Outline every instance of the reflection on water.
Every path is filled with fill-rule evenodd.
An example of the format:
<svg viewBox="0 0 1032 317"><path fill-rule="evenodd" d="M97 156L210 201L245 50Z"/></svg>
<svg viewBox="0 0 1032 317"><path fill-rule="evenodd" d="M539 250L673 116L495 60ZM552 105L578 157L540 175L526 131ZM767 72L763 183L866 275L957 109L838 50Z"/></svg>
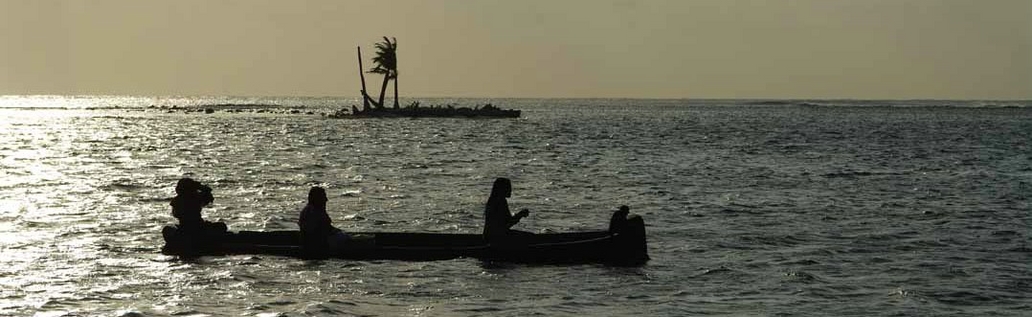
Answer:
<svg viewBox="0 0 1032 317"><path fill-rule="evenodd" d="M228 98L52 98L25 106L24 98L0 97L0 315L129 314L275 315L279 313L401 315L577 315L810 314L902 314L983 313L1018 314L1028 310L1028 224L1032 113L1024 109L744 106L708 102L609 100L489 100L524 110L525 118L514 120L407 119L399 120L330 120L318 116L219 112L209 115L164 112L150 105L223 103ZM183 176L196 177L215 188L216 200L205 216L226 221L233 230L293 230L309 185L327 186L334 223L349 231L418 231L479 232L484 202L495 176L514 179L513 207L534 210L519 226L529 231L565 231L604 228L612 209L625 203L646 219L652 262L641 268L529 266L464 259L434 262L354 261L312 261L264 256L207 257L188 261L160 255L160 226L172 222L168 204L175 180ZM279 103L323 109L335 108L341 101L323 98L249 99L252 104Z"/></svg>

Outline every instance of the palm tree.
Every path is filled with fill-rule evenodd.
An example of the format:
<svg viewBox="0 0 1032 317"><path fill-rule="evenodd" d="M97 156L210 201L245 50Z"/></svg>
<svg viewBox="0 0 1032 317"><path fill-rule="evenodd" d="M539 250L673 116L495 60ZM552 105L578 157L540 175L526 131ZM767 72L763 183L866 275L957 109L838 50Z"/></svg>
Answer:
<svg viewBox="0 0 1032 317"><path fill-rule="evenodd" d="M378 102L375 105L381 109L384 104L384 100L388 83L392 78L395 82L395 96L394 107L399 108L397 85L397 76L398 76L396 55L397 43L396 39L392 38L383 37L384 41L374 44L377 50L376 55L373 59L375 66L367 72L371 73L382 74L384 77Z"/></svg>

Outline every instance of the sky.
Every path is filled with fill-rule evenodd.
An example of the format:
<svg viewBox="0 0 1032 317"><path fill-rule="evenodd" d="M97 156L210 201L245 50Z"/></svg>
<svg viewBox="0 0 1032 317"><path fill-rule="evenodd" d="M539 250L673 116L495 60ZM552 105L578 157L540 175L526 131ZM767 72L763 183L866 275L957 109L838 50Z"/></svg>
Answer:
<svg viewBox="0 0 1032 317"><path fill-rule="evenodd" d="M379 0L331 1L309 0L0 0L0 94L118 95L349 96L359 96L360 85L355 47L362 47L368 69L374 43L387 36L398 39L399 90L402 96L422 97L663 98L801 99L1032 99L1032 0L805 0L763 1L710 0L636 1L584 0ZM370 94L378 94L382 76L366 74Z"/></svg>

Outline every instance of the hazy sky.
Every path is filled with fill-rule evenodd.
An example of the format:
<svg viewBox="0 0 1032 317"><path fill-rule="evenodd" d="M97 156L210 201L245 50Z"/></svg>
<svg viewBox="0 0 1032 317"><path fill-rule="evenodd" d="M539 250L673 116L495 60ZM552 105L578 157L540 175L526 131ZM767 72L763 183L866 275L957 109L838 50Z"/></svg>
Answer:
<svg viewBox="0 0 1032 317"><path fill-rule="evenodd" d="M429 1L95 0L0 0L0 94L65 94L339 96L358 96L359 84L355 46L363 46L368 69L373 43L385 34L399 40L400 91L403 96L727 98L992 99L1032 99L1032 0L954 0L614 1L520 1L498 0ZM371 94L378 93L381 77L368 75Z"/></svg>

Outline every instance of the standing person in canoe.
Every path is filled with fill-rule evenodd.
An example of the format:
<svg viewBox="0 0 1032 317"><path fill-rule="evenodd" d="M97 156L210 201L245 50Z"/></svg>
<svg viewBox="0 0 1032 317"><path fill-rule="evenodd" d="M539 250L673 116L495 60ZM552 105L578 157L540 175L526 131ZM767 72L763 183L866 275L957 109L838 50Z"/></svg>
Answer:
<svg viewBox="0 0 1032 317"><path fill-rule="evenodd" d="M314 257L320 257L328 255L331 253L341 251L350 237L340 229L333 227L331 218L327 214L326 207L328 199L324 188L320 187L312 187L308 194L308 201L305 207L301 210L298 222L300 232L301 246L307 256Z"/></svg>
<svg viewBox="0 0 1032 317"><path fill-rule="evenodd" d="M176 196L171 200L170 204L172 208L172 215L179 221L178 228L180 232L192 237L202 236L208 234L213 234L222 233L227 231L227 226L221 222L210 222L203 220L201 213L202 208L213 202L212 189L208 186L190 178L182 178L177 183L175 188Z"/></svg>
<svg viewBox="0 0 1032 317"><path fill-rule="evenodd" d="M507 198L511 196L512 188L510 179L504 178L497 178L494 182L491 193L486 204L485 211L485 224L483 232L484 237L489 244L497 245L500 244L510 244L519 240L518 238L522 236L532 235L532 233L520 231L509 229L523 218L529 216L529 209L521 209L516 215L512 215L507 202Z"/></svg>

